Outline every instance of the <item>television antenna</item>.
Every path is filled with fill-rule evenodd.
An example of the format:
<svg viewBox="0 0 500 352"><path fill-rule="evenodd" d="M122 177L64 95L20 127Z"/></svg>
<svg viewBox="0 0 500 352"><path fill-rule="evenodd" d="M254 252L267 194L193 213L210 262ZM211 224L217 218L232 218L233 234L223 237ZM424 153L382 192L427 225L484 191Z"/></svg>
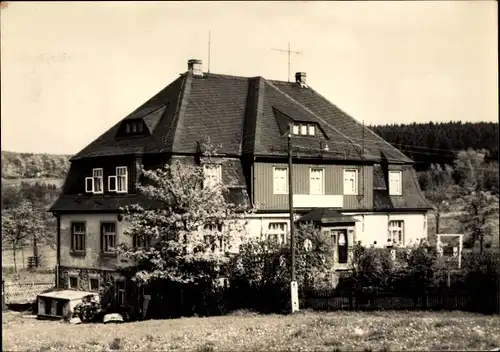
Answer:
<svg viewBox="0 0 500 352"><path fill-rule="evenodd" d="M287 53L288 55L288 82L290 82L290 76L291 58L291 54L300 55L303 53L300 51L292 51L291 49L290 42L288 42L288 48L287 50L281 49L272 48L273 51L277 51Z"/></svg>

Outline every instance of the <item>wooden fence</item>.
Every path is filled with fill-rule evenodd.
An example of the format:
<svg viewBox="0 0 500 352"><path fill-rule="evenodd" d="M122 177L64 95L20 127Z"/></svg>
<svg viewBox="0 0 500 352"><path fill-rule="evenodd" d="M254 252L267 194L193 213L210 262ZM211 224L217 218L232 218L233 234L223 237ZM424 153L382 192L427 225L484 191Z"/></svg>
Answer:
<svg viewBox="0 0 500 352"><path fill-rule="evenodd" d="M367 294L355 294L351 292L337 292L333 290L316 290L314 291L303 292L300 296L301 309L307 309L333 311L338 310L457 310L477 312L487 314L500 314L500 289L495 292L489 292L475 293L462 291L448 290L443 290L412 295L399 295L389 292L379 292Z"/></svg>
<svg viewBox="0 0 500 352"><path fill-rule="evenodd" d="M54 282L26 283L4 282L2 280L4 299L6 305L13 304L25 304L35 302L37 295L45 291L54 287Z"/></svg>

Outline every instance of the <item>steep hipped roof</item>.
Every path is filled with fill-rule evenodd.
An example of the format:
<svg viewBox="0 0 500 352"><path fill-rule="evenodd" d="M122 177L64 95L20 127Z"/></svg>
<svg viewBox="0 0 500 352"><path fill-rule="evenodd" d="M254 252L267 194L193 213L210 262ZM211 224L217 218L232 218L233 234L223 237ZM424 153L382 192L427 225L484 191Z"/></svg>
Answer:
<svg viewBox="0 0 500 352"><path fill-rule="evenodd" d="M197 153L197 142L202 142L208 136L213 144L222 146L219 152L230 155L252 154L258 156L285 156L287 139L282 130L284 121L310 122L318 125L321 133L313 137L293 137L293 146L300 155L315 157L319 152L321 139L328 145L329 151L322 154L324 158L360 160L363 152L364 159L379 160L382 151L390 161L412 163L410 159L374 133L310 88L303 88L296 83L267 80L261 77L250 78L207 73L200 77L194 76L189 70L128 116L111 128L72 158L74 159L111 155L157 153ZM151 134L137 136L117 137L117 131L122 121L133 118L143 119Z"/></svg>

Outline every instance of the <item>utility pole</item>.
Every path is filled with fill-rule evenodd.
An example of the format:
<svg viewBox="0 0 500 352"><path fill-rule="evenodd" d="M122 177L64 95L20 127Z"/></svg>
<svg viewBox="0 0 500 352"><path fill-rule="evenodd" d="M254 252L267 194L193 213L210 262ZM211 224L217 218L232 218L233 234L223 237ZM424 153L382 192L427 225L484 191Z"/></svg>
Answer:
<svg viewBox="0 0 500 352"><path fill-rule="evenodd" d="M294 54L299 55L303 53L299 51L291 51L290 46L290 42L288 42L288 50L281 49L277 49L273 48L272 50L286 53L288 54L288 82L290 82L291 60L291 54Z"/></svg>
<svg viewBox="0 0 500 352"><path fill-rule="evenodd" d="M292 148L291 141L293 124L289 123L288 140L288 182L289 204L290 226L290 235L291 257L291 309L293 313L299 310L298 287L296 279L295 266L295 254L296 248L295 237L294 224L293 201L293 185L292 162Z"/></svg>

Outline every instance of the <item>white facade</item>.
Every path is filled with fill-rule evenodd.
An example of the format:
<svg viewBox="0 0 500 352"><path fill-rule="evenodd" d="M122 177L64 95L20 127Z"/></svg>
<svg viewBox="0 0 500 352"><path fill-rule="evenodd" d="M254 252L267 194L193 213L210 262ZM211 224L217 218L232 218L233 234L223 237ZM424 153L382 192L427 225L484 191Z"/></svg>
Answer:
<svg viewBox="0 0 500 352"><path fill-rule="evenodd" d="M427 213L415 213L411 214L405 213L368 213L364 214L356 213L343 213L353 217L359 222L356 222L356 241L361 241L362 246L368 246L373 245L376 247L386 247L389 243L389 225L391 221L402 221L403 228L402 235L402 246L410 246L418 243L423 239L427 239Z"/></svg>
<svg viewBox="0 0 500 352"><path fill-rule="evenodd" d="M405 213L342 213L350 216L359 221L355 222L355 232L356 244L359 240L363 246L369 246L373 244L376 247L385 247L388 245L389 231L389 224L393 221L402 222L402 241L401 246L410 246L414 244L418 244L422 239L427 239L427 214L424 212L411 214ZM269 232L269 225L272 223L285 223L289 231L289 215L286 213L278 214L266 214L252 215L248 220L248 237L257 238ZM235 245L236 249L239 246ZM296 218L300 217L296 215Z"/></svg>

